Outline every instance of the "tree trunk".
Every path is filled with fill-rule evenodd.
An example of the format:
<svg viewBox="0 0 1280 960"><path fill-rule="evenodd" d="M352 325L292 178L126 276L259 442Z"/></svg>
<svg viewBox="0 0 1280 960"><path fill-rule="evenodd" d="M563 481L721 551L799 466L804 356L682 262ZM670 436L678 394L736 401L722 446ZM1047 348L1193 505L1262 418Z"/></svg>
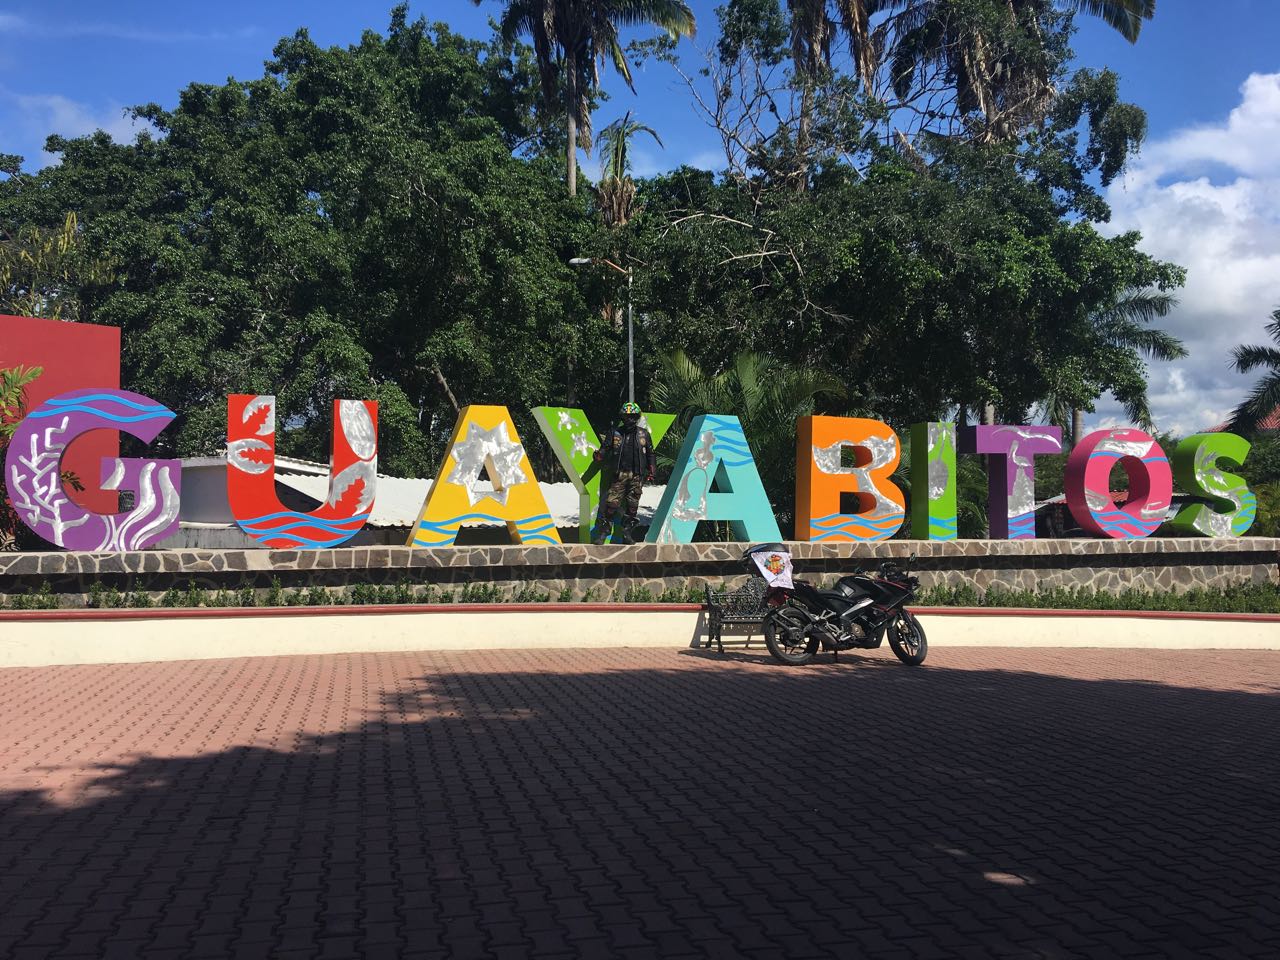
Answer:
<svg viewBox="0 0 1280 960"><path fill-rule="evenodd" d="M810 147L810 131L814 106L813 99L813 81L809 78L805 78L801 102L796 144L798 167L798 174L796 188L797 192L803 193L807 191L808 183L808 155Z"/></svg>
<svg viewBox="0 0 1280 960"><path fill-rule="evenodd" d="M456 414L460 411L460 406L447 381L438 363L432 365L432 371L447 397Z"/></svg>
<svg viewBox="0 0 1280 960"><path fill-rule="evenodd" d="M983 406L982 423L986 425L995 425L996 419L996 410L994 404L988 403Z"/></svg>
<svg viewBox="0 0 1280 960"><path fill-rule="evenodd" d="M1084 428L1083 413L1082 409L1072 408L1071 444L1072 448L1082 440Z"/></svg>
<svg viewBox="0 0 1280 960"><path fill-rule="evenodd" d="M568 115L568 139L566 163L568 192L570 197L576 197L576 183L577 161L576 155L578 134L577 122L571 105Z"/></svg>

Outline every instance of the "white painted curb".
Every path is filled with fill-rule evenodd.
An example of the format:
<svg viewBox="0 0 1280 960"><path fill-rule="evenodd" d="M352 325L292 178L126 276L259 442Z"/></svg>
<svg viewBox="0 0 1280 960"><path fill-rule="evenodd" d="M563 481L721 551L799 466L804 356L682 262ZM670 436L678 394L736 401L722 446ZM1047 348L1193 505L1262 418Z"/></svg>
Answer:
<svg viewBox="0 0 1280 960"><path fill-rule="evenodd" d="M319 608L293 608L278 610L148 610L0 612L0 667L147 662L286 655L445 650L640 647L690 648L705 641L706 615L693 606L544 604L523 606ZM1280 649L1280 616L1111 613L1088 611L1013 611L921 609L919 613L931 646L1148 648L1175 649ZM733 647L748 635L746 631L725 632L725 640ZM757 632L753 645L764 650Z"/></svg>

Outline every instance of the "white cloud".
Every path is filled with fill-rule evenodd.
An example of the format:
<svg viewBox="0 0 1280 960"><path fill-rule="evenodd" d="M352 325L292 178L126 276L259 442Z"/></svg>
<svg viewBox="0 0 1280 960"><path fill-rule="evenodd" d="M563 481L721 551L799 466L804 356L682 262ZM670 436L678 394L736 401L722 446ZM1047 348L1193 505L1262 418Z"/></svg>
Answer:
<svg viewBox="0 0 1280 960"><path fill-rule="evenodd" d="M1112 231L1139 230L1143 236L1142 249L1157 257L1179 263L1188 269L1187 285L1179 294L1180 307L1160 325L1184 340L1191 357L1173 364L1152 364L1150 395L1158 428L1175 433L1191 433L1221 423L1250 387L1254 378L1236 374L1229 369L1230 349L1238 344L1268 342L1263 327L1280 301L1280 130L1280 74L1252 74L1241 87L1241 102L1221 123L1184 129L1148 145L1136 163L1106 194L1113 209ZM1119 415L1117 405L1107 400L1090 423Z"/></svg>
<svg viewBox="0 0 1280 960"><path fill-rule="evenodd" d="M699 151L683 162L689 166L700 170L721 171L726 167L726 159L721 149Z"/></svg>
<svg viewBox="0 0 1280 960"><path fill-rule="evenodd" d="M150 126L128 116L123 105L108 103L97 107L56 94L21 94L0 87L0 103L5 129L3 150L24 155L27 169L35 169L57 161L57 156L44 152L43 145L48 135L57 134L69 138L79 137L103 129L117 142L130 143L139 131Z"/></svg>
<svg viewBox="0 0 1280 960"><path fill-rule="evenodd" d="M633 143L629 151L633 177L647 178L664 171L670 167L670 163L661 152L661 148L654 144L652 150L645 147L638 146Z"/></svg>
<svg viewBox="0 0 1280 960"><path fill-rule="evenodd" d="M247 27L229 31L224 30L202 31L180 29L170 30L142 28L124 24L104 22L56 21L38 22L7 12L0 12L0 31L7 35L15 34L40 38L66 39L81 37L99 37L118 40L158 44L207 42L249 38L255 34L257 28Z"/></svg>

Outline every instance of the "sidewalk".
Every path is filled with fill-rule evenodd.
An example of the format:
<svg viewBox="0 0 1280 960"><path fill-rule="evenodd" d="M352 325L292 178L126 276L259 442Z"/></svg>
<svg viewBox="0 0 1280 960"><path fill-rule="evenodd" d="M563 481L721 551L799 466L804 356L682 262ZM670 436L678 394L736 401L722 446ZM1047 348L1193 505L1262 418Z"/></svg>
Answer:
<svg viewBox="0 0 1280 960"><path fill-rule="evenodd" d="M377 654L0 670L0 957L665 957L1275 957L1280 950L1280 652L933 649L927 667L907 669L886 653L791 669L773 664L758 646L725 655L659 649Z"/></svg>

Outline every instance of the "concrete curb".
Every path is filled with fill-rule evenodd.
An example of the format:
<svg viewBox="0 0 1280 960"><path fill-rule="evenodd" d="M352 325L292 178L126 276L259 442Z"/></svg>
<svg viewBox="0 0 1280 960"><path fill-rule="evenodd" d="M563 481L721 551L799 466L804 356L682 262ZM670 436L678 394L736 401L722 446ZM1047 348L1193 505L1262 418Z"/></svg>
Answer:
<svg viewBox="0 0 1280 960"><path fill-rule="evenodd" d="M705 640L705 614L698 604L554 604L550 603L282 608L69 610L0 612L0 667L146 662L286 655L448 650L638 647L691 648ZM1196 649L1280 649L1280 615L1256 614L960 608L917 608L932 646L1066 647ZM1111 618L1090 631L1081 621ZM727 640L749 636L747 631L728 635ZM531 614L514 622L510 614Z"/></svg>

